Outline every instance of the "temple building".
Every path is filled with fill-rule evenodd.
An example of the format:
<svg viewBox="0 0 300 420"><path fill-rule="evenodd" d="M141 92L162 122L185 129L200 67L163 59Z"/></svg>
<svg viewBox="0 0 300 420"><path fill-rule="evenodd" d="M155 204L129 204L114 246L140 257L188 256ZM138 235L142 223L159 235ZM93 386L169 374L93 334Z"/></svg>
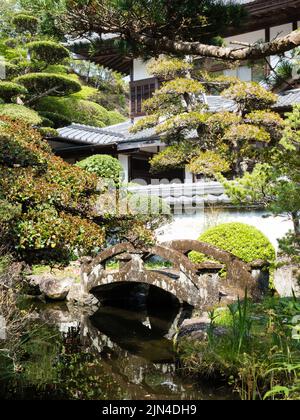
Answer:
<svg viewBox="0 0 300 420"><path fill-rule="evenodd" d="M153 129L149 129L133 135L129 132L136 119L143 116L143 102L151 97L160 84L159 80L149 73L147 69L147 62L138 57L121 54L113 42L116 35L112 35L94 42L98 47L91 57L88 41L74 44L73 49L79 58L88 60L121 73L130 77L130 113L128 122L109 127L101 128L85 126L76 124L60 129L58 138L50 140L52 147L58 155L71 162L75 162L93 154L109 154L118 158L124 169L125 182L129 182L136 179L143 179L149 184L151 180L149 160L157 153L161 151L165 146ZM279 37L286 35L300 27L300 0L240 0L245 6L248 11L247 23L237 28L229 28L223 36L227 46L235 48L259 42L267 42ZM238 77L241 81L250 81L261 82L270 74L279 61L279 57L270 57L255 63L241 62L237 68L226 67L224 63L199 58L199 64L212 73ZM291 78L288 84L284 84L278 89L279 100L273 109L281 113L291 110L293 105L300 103L300 87L297 78ZM235 105L232 101L216 96L206 96L210 112L227 111L234 110ZM179 179L186 182L193 182L196 178L185 169L168 173L157 174L156 178Z"/></svg>

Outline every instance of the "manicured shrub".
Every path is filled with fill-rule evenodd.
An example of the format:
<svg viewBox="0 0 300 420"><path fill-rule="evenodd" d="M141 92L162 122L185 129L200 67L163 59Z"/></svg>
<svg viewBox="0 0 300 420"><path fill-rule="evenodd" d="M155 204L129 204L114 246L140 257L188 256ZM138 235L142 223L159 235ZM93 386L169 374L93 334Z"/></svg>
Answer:
<svg viewBox="0 0 300 420"><path fill-rule="evenodd" d="M88 101L84 100L80 100L73 97L59 98L50 96L45 98L44 98L38 102L37 108L42 111L58 113L63 117L75 123L89 125L98 127L102 127L111 125L110 114L106 109L99 105L95 103Z"/></svg>
<svg viewBox="0 0 300 420"><path fill-rule="evenodd" d="M199 148L190 142L187 141L172 145L153 157L150 162L151 166L151 172L156 173L163 172L173 168L179 169L184 168L187 162L191 160L199 152Z"/></svg>
<svg viewBox="0 0 300 420"><path fill-rule="evenodd" d="M50 65L59 64L68 58L69 58L70 54L68 50L64 47L56 42L50 41L37 41L29 43L27 46L31 57L34 60L46 62Z"/></svg>
<svg viewBox="0 0 300 420"><path fill-rule="evenodd" d="M26 94L28 90L24 87L15 83L9 82L0 82L0 98L5 102L11 102L14 97L22 96Z"/></svg>
<svg viewBox="0 0 300 420"><path fill-rule="evenodd" d="M92 221L95 216L95 202L98 197L97 186L98 181L97 177L73 165L67 163L52 154L50 147L42 138L38 131L30 128L19 121L15 122L3 116L0 120L0 188L1 194L10 205L17 206L22 210L19 215L10 221L10 231L13 237L14 247L20 257L29 262L40 261L67 262L75 252L80 255L91 253L103 244L105 233L104 229Z"/></svg>
<svg viewBox="0 0 300 420"><path fill-rule="evenodd" d="M109 125L114 125L119 124L127 120L118 112L116 111L108 111L109 119Z"/></svg>
<svg viewBox="0 0 300 420"><path fill-rule="evenodd" d="M262 234L259 230L252 226L240 223L226 223L210 229L205 232L199 237L199 241L211 244L231 253L248 263L259 260L274 262L276 256L275 249L266 236ZM205 255L195 252L190 253L190 260L196 263L200 263L208 259Z"/></svg>
<svg viewBox="0 0 300 420"><path fill-rule="evenodd" d="M18 65L12 63L6 62L5 63L5 74L6 80L10 80L14 78L19 75L19 69Z"/></svg>
<svg viewBox="0 0 300 420"><path fill-rule="evenodd" d="M37 31L39 23L39 19L36 17L29 14L23 13L17 13L12 19L12 23L15 27L17 32L20 33L28 32L31 34L35 34Z"/></svg>
<svg viewBox="0 0 300 420"><path fill-rule="evenodd" d="M243 112L250 112L256 110L264 110L269 108L277 102L277 96L271 92L267 90L259 84L254 82L248 82L246 83L236 83L229 88L223 91L222 95L227 98L232 99L237 103Z"/></svg>
<svg viewBox="0 0 300 420"><path fill-rule="evenodd" d="M81 90L81 86L80 83L66 76L57 74L47 73L30 73L16 78L15 82L24 86L28 91L32 95L39 95L47 92L51 90L51 96L63 96L68 95Z"/></svg>
<svg viewBox="0 0 300 420"><path fill-rule="evenodd" d="M87 171L95 174L99 177L104 179L111 180L118 185L120 178L122 171L122 167L120 163L117 159L107 155L94 155L82 161L77 164L78 167Z"/></svg>
<svg viewBox="0 0 300 420"><path fill-rule="evenodd" d="M230 170L230 166L227 161L222 158L218 153L211 151L207 151L205 152L200 152L198 156L193 159L188 166L189 171L195 174L199 174L210 177L218 173L225 173Z"/></svg>
<svg viewBox="0 0 300 420"><path fill-rule="evenodd" d="M41 116L52 122L52 124L48 126L52 126L53 123L53 128L57 128L56 129L71 125L72 121L72 120L60 114L53 112L46 112L40 111L39 114Z"/></svg>
<svg viewBox="0 0 300 420"><path fill-rule="evenodd" d="M51 138L58 137L59 134L57 130L51 127L41 126L43 127L39 127L38 130L42 137L45 138Z"/></svg>
<svg viewBox="0 0 300 420"><path fill-rule="evenodd" d="M15 104L3 104L5 105L0 105L0 117L3 116L9 117L13 120L19 120L30 125L39 125L42 121L41 117L39 116L37 112L24 106Z"/></svg>

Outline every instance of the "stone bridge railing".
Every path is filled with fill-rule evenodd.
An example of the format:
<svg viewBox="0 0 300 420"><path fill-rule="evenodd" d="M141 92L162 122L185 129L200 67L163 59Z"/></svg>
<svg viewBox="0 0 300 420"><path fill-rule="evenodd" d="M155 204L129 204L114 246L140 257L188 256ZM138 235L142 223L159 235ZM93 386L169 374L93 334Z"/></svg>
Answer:
<svg viewBox="0 0 300 420"><path fill-rule="evenodd" d="M233 300L244 297L246 288L254 298L258 293L257 281L251 276L251 267L233 255L214 246L196 241L182 240L162 244L151 247L139 248L130 243L121 243L102 252L91 262L83 264L82 271L82 284L85 293L97 294L100 289L112 285L127 283L141 283L150 285L160 288L173 295L182 303L187 303L198 308L208 308L219 302L222 296L228 297ZM172 267L167 269L150 270L145 267L145 262L152 256L157 256L171 263ZM190 251L197 251L220 263L212 262L200 264L193 264L187 256ZM218 275L200 274L204 270L220 270L220 264L225 266L227 273L226 279L221 279ZM106 262L118 257L121 259L119 270L106 270Z"/></svg>

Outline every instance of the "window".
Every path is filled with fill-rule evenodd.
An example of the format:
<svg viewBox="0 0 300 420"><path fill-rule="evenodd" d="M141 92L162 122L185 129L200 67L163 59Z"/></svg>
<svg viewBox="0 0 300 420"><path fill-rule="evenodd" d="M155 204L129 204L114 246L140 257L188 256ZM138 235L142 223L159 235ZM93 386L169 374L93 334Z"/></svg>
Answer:
<svg viewBox="0 0 300 420"><path fill-rule="evenodd" d="M130 93L131 113L131 117L135 117L144 115L143 108L143 102L153 96L153 94L158 87L158 80L154 78L150 78L152 79L147 79L130 83Z"/></svg>

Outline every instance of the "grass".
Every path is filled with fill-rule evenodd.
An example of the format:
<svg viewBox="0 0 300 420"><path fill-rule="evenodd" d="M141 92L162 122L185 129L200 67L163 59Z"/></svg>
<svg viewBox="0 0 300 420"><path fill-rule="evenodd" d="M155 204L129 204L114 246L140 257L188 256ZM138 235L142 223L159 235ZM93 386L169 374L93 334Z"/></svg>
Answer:
<svg viewBox="0 0 300 420"><path fill-rule="evenodd" d="M300 399L300 322L299 318L300 310L300 300L295 298L289 299L269 298L259 304L255 304L249 300L246 293L244 301L240 301L224 309L218 309L210 314L211 322L207 341L196 341L188 339L183 340L178 343L179 356L185 373L196 375L201 377L222 378L228 382L240 396L244 400L283 399ZM218 326L226 327L225 332L222 336L213 333Z"/></svg>

